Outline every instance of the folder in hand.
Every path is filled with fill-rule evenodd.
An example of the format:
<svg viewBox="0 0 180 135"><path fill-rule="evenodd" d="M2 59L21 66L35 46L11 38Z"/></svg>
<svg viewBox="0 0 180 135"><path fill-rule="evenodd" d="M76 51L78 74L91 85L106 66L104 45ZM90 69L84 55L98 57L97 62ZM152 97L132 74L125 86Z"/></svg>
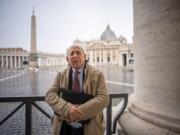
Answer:
<svg viewBox="0 0 180 135"><path fill-rule="evenodd" d="M80 92L75 92L72 90L61 88L60 90L60 94L62 98L68 102L69 102L73 104L78 104L76 105L81 104L82 104L93 98L93 95L87 94Z"/></svg>

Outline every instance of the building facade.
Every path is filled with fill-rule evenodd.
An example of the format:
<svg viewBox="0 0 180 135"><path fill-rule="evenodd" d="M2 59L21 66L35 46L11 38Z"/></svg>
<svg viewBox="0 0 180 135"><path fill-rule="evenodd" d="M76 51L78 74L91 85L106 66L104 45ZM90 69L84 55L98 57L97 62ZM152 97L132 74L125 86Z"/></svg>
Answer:
<svg viewBox="0 0 180 135"><path fill-rule="evenodd" d="M134 61L134 49L133 44L128 44L126 38L122 36L121 35L118 39L115 34L111 29L109 25L107 25L106 29L101 35L99 40L88 41L88 42L75 41L74 44L80 44L86 51L87 58L90 64L95 65L116 65L120 66L133 67Z"/></svg>
<svg viewBox="0 0 180 135"><path fill-rule="evenodd" d="M65 54L60 54L46 53L38 53L38 64L40 67L55 66L63 65L67 65L66 56Z"/></svg>
<svg viewBox="0 0 180 135"><path fill-rule="evenodd" d="M1 70L6 69L18 68L22 68L26 66L28 67L30 63L30 55L31 53L26 50L25 50L22 48L0 48L0 68ZM61 65L65 65L67 64L66 60L66 56L65 54L61 54L43 53L39 52L36 54L38 59L37 60L38 64L37 62L38 67L56 66Z"/></svg>
<svg viewBox="0 0 180 135"><path fill-rule="evenodd" d="M23 67L23 63L25 64L24 62L29 60L29 53L25 50L21 48L0 48L0 65L1 69L17 68Z"/></svg>

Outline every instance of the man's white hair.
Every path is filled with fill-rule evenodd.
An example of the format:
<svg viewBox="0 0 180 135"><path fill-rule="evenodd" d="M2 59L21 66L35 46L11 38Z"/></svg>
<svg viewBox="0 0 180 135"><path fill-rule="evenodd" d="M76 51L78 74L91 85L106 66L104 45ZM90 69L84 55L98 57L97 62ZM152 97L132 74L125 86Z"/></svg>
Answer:
<svg viewBox="0 0 180 135"><path fill-rule="evenodd" d="M70 52L71 49L74 48L79 48L85 55L85 52L82 46L75 44L72 45L66 49L66 55L68 56Z"/></svg>

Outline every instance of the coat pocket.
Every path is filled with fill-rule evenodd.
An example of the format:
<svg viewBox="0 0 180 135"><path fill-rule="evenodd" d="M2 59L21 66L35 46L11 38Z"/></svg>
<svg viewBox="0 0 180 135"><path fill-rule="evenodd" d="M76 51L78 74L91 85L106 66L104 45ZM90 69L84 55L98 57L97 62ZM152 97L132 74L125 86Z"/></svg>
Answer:
<svg viewBox="0 0 180 135"><path fill-rule="evenodd" d="M106 124L105 126L105 121L104 116L102 111L101 113L100 113L96 116L96 120L97 126L99 129L100 130L102 131L100 132L104 132L105 130Z"/></svg>

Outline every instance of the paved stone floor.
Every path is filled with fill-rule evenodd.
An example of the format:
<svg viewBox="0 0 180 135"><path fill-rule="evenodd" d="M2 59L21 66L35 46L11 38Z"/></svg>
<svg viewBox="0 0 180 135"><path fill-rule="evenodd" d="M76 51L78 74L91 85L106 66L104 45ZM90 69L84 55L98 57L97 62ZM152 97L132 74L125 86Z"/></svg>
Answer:
<svg viewBox="0 0 180 135"><path fill-rule="evenodd" d="M25 108L23 105L17 112L0 126L0 135L25 135ZM36 108L33 105L32 110L32 135L50 135L51 133L51 122L49 118L48 118L43 114ZM17 107L20 103L0 103L0 121L4 119L11 111ZM52 115L52 112L47 104L41 102L37 104L42 107L47 112L51 115Z"/></svg>

